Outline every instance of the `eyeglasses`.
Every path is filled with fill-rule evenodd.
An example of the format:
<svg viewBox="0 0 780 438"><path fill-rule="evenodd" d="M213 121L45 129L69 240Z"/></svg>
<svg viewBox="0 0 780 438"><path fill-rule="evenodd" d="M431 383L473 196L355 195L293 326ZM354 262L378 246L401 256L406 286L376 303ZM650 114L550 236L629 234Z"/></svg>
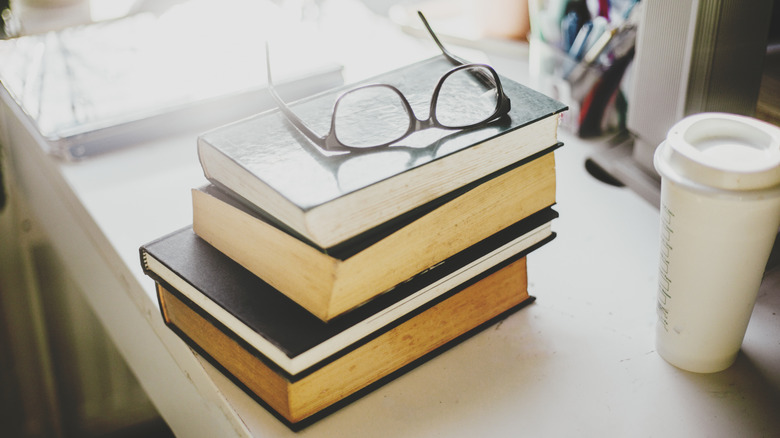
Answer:
<svg viewBox="0 0 780 438"><path fill-rule="evenodd" d="M480 127L506 116L510 109L510 100L505 94L498 75L490 65L469 63L450 53L441 43L422 14L418 12L419 17L446 59L456 66L442 75L433 91L430 103L429 116L426 120L417 118L409 102L399 89L389 84L369 84L348 91L338 97L333 107L329 132L323 136L318 135L288 107L278 94L272 83L269 48L266 44L267 76L268 90L282 112L291 123L314 144L327 151L365 151L387 147L418 131L430 128L438 128L448 130L462 130Z"/></svg>

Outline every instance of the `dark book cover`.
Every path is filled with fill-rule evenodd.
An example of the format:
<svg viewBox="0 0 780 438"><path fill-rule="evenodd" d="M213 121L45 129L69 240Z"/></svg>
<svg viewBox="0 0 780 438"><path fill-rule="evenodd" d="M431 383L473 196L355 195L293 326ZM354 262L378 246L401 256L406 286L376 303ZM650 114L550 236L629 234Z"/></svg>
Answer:
<svg viewBox="0 0 780 438"><path fill-rule="evenodd" d="M242 324L269 342L286 357L292 359L301 355L356 325L379 314L429 285L442 280L491 253L512 250L505 248L506 244L541 228L549 231L529 246L518 245L513 253L499 257L498 262L467 282L485 275L510 261L522 257L553 239L556 235L546 227L558 214L549 208L540 211L399 285L352 311L327 322L322 321L276 290L195 235L190 227L174 232L140 248L142 266L148 276L174 290L191 288L206 297L208 301L225 310L236 318L231 327L226 327L226 321L218 321L213 310L209 312L201 308L202 315L222 328L235 339L246 344L236 333ZM294 375L282 369L283 374L296 380L334 357L326 355L307 368ZM376 334L372 333L352 345L338 345L335 351L343 355L345 347L351 348ZM160 269L149 269L151 258L163 265ZM388 327L419 311L418 309L393 322ZM440 296L422 307L428 306L446 294L445 290ZM280 364L271 362L271 366L281 369ZM259 252L257 256L274 256L270 254L265 255ZM191 298L181 297L193 304Z"/></svg>
<svg viewBox="0 0 780 438"><path fill-rule="evenodd" d="M557 115L566 109L563 104L507 78L501 77L504 90L511 100L511 110L507 116L480 128L458 131L431 129L418 132L387 148L366 152L326 152L309 141L276 109L203 133L198 140L198 153L206 177L215 184L229 189L308 237L319 234L324 242L333 232L319 222L335 221L334 228L365 227L332 239L337 243L439 196L552 146L557 143ZM454 66L444 58L437 56L384 74L360 83L322 93L290 104L291 109L318 134L323 135L329 131L334 103L340 94L355 87L370 83L390 84L398 88L410 102L418 118L427 118L432 93L440 77ZM329 205L326 215L323 211L315 224L304 224L300 216ZM393 186L400 179L409 179L410 186ZM374 213L364 224L354 219ZM374 206L385 206L387 211L371 211ZM350 221L340 220L338 214L349 215Z"/></svg>

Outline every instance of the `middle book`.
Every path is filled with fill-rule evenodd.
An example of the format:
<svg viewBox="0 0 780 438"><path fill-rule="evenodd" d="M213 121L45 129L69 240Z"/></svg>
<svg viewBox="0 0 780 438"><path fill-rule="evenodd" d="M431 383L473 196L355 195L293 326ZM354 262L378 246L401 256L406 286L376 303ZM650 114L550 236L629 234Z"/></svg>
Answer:
<svg viewBox="0 0 780 438"><path fill-rule="evenodd" d="M555 167L553 147L487 176L414 210L403 216L331 248L320 248L239 197L212 185L193 190L193 229L200 237L321 319L327 321L361 305L402 282L539 211L555 204ZM264 256L258 256L257 248L264 248Z"/></svg>

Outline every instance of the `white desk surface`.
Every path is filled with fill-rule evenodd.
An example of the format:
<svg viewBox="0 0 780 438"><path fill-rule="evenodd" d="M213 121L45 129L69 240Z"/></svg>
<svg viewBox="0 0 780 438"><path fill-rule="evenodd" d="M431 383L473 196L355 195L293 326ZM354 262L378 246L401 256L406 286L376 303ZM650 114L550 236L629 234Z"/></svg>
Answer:
<svg viewBox="0 0 780 438"><path fill-rule="evenodd" d="M690 374L668 365L655 353L653 341L658 253L658 211L631 191L602 184L586 174L583 164L588 155L603 146L560 132L564 147L556 151L559 218L553 223L558 239L529 256L529 286L536 303L298 433L301 437L610 436L780 436L780 282L776 270L764 283L737 363L725 372L709 375ZM195 152L195 133L151 141L77 163L63 163L43 154L28 126L19 121L18 112L6 99L4 109L18 188L127 361L155 405L178 436L296 436L188 348L162 323L151 280L141 272L138 246L191 222L190 189L204 183ZM524 62L496 60L495 64L506 75L524 78Z"/></svg>

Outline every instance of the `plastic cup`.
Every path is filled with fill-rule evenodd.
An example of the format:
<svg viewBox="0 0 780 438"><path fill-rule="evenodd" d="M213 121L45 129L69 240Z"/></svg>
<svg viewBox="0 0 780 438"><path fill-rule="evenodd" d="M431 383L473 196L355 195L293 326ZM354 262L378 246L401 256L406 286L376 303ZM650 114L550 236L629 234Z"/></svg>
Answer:
<svg viewBox="0 0 780 438"><path fill-rule="evenodd" d="M661 240L657 312L656 350L665 360L679 368L693 372L706 373L721 371L733 364L741 347L770 252L780 225L780 128L748 117L721 113L702 113L687 117L674 125L655 153L654 164L661 176L660 235Z"/></svg>

